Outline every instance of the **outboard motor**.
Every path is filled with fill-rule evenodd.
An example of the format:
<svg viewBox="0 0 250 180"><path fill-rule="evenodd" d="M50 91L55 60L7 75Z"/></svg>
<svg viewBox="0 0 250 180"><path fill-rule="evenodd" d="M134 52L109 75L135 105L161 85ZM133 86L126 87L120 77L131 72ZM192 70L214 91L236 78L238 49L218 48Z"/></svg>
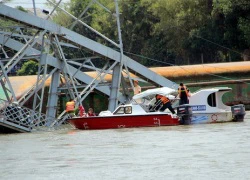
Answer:
<svg viewBox="0 0 250 180"><path fill-rule="evenodd" d="M187 104L183 104L185 105L181 105L177 107L177 114L180 118L180 124L185 125L189 125L191 124L192 110L191 106Z"/></svg>
<svg viewBox="0 0 250 180"><path fill-rule="evenodd" d="M231 107L232 114L233 118L233 121L237 122L241 122L244 121L244 117L246 113L245 112L245 108L244 104L238 104L240 105L235 105Z"/></svg>

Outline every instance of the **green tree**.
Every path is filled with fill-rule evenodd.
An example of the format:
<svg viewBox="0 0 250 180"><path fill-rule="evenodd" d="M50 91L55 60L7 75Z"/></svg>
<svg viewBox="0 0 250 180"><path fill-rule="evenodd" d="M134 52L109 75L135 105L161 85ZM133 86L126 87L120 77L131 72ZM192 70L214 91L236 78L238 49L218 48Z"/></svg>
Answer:
<svg viewBox="0 0 250 180"><path fill-rule="evenodd" d="M58 7L55 12L54 12L52 16L52 20L58 24L65 27L69 27L70 26L72 22L72 18L60 9ZM69 10L69 3L65 3L59 6L59 7L66 10ZM50 5L52 4L47 3L47 6L52 8L54 7ZM55 5L56 3L57 5L56 0L52 0L52 1Z"/></svg>
<svg viewBox="0 0 250 180"><path fill-rule="evenodd" d="M31 75L36 75L38 71L38 64L37 62L33 60L28 60L30 61L25 62L22 66L20 70L18 70L17 74L18 76Z"/></svg>
<svg viewBox="0 0 250 180"><path fill-rule="evenodd" d="M239 59L239 55L242 50L249 47L250 32L249 19L250 6L248 0L241 0L237 1L231 0L226 1L222 0L159 0L155 1L151 0L136 0L132 1L122 0L119 3L122 35L124 48L124 52L128 54L145 65L148 66L156 66L169 64L191 64L200 63L203 56L203 63L217 62L226 61L230 59L235 60ZM98 3L94 2L80 19L112 40L118 42L116 19L114 16L115 11L114 2L109 0L101 0L102 6ZM90 2L89 0L72 0L69 5L68 8L73 15L77 17L84 11ZM78 23L73 30L85 36L114 48L114 47L84 26ZM66 25L70 27L73 22L72 18ZM133 55L138 53L140 56ZM151 61L155 59L159 61Z"/></svg>
<svg viewBox="0 0 250 180"><path fill-rule="evenodd" d="M250 37L250 2L247 0L236 0L238 1L230 0L227 1L217 0L214 7L214 12L220 12L225 17L224 20L224 28L225 30L224 34L223 45L232 50L226 53L226 55L231 57L233 60L237 60L241 59L241 53L244 49L248 49L250 45L250 41L249 43Z"/></svg>
<svg viewBox="0 0 250 180"><path fill-rule="evenodd" d="M192 53L189 50L190 47L189 38L193 36L194 32L198 31L200 27L203 27L207 21L209 21L211 17L211 9L212 5L210 0L184 0L186 1L180 0L170 0L166 1L164 0L160 0L155 2L151 8L155 15L159 17L160 21L155 26L155 35L163 35L163 44L165 44L164 48L168 49L168 52L174 52L176 56L177 61L175 62L178 64L187 64ZM149 1L151 0L144 0Z"/></svg>

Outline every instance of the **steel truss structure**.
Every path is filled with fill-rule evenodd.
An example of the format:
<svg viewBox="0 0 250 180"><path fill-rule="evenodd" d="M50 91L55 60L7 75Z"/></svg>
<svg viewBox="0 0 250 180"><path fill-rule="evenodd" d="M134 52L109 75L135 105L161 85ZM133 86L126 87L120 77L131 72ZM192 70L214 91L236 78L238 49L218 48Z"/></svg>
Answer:
<svg viewBox="0 0 250 180"><path fill-rule="evenodd" d="M116 12L115 16L117 24L119 43L114 42L82 21L81 19L91 6L95 3L102 7L109 12L109 10L97 0L91 0L79 17L75 17L65 10L59 7L61 0L56 4L47 0L55 7L45 19L36 16L36 13L32 14L28 13L0 4L0 16L20 24L16 26L8 29L4 28L0 30L0 51L4 58L0 59L0 81L6 97L1 99L6 99L1 107L1 111L4 116L3 120L12 122L17 126L23 127L27 131L33 130L40 125L47 127L52 127L56 125L60 125L67 117L65 111L58 115L57 107L58 105L58 94L63 91L67 90L67 94L79 104L94 90L99 92L109 97L109 105L108 109L112 111L117 107L118 103L125 103L130 100L128 89L128 84L125 80L125 75L128 80L130 87L134 88L130 74L133 73L138 77L156 86L164 86L177 88L177 84L159 75L127 56L123 54L123 48L119 16L119 10L117 0L114 0ZM21 97L17 98L9 80L8 74L17 64L26 59L33 59L39 62L39 65L36 83ZM93 32L113 45L116 49L109 47L75 32L71 30L77 23L81 24ZM52 15L55 9L59 9L74 19L72 26L68 29L52 22L48 20ZM84 51L83 57L69 58L67 53L67 47L78 51ZM48 95L48 102L44 103L45 83L51 77L51 82ZM33 100L33 105L31 110L27 110L25 103L31 99ZM112 74L112 81L108 83L104 81L104 77L108 74ZM20 122L19 114L26 119L24 124L18 123L17 116ZM92 77L86 74L87 70L96 72L96 76ZM10 49L15 52L11 58L6 49ZM15 111L19 113L16 117L8 115ZM99 61L99 66L95 65L94 61ZM46 113L42 112L45 106ZM38 124L30 123L31 122L39 122ZM40 123L41 118L44 123Z"/></svg>

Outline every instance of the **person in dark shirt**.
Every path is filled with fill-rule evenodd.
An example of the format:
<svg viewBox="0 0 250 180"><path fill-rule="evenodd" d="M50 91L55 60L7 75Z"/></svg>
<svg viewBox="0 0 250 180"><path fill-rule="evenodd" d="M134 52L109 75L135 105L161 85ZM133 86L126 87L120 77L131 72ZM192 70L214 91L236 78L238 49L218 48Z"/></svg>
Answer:
<svg viewBox="0 0 250 180"><path fill-rule="evenodd" d="M188 90L186 86L182 83L180 83L180 85L178 89L178 95L180 99L179 105L186 104L188 104Z"/></svg>

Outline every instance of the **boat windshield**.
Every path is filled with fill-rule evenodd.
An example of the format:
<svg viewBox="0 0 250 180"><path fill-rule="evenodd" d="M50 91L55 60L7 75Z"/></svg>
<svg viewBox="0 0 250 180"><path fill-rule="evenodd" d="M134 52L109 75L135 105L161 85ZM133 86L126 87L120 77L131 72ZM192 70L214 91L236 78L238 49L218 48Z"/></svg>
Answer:
<svg viewBox="0 0 250 180"><path fill-rule="evenodd" d="M179 93L178 92L177 90L166 87L161 87L163 88L159 88L149 89L142 92L133 96L133 99L138 99L150 97L152 98L153 97L157 94L159 94L165 96L171 95L175 96Z"/></svg>
<svg viewBox="0 0 250 180"><path fill-rule="evenodd" d="M146 112L150 112L154 111L153 109L155 106L156 99L155 96L146 96L140 99L136 99L132 100L134 101L133 103L139 104ZM173 109L174 108L178 106L179 106L179 98L176 98L176 97L172 95L170 95L166 96L170 99Z"/></svg>
<svg viewBox="0 0 250 180"><path fill-rule="evenodd" d="M133 98L132 103L141 104L147 105L151 105L155 103L156 100L155 97L157 94L157 93L155 94L149 94L146 96L144 96L140 98ZM172 103L179 100L180 99L175 97L177 97L177 93L176 92L172 92L168 94L164 94L164 96L168 97ZM159 94L161 95L160 92Z"/></svg>
<svg viewBox="0 0 250 180"><path fill-rule="evenodd" d="M118 108L113 114L131 114L132 112L132 107L130 106L124 106L126 107L122 106Z"/></svg>

